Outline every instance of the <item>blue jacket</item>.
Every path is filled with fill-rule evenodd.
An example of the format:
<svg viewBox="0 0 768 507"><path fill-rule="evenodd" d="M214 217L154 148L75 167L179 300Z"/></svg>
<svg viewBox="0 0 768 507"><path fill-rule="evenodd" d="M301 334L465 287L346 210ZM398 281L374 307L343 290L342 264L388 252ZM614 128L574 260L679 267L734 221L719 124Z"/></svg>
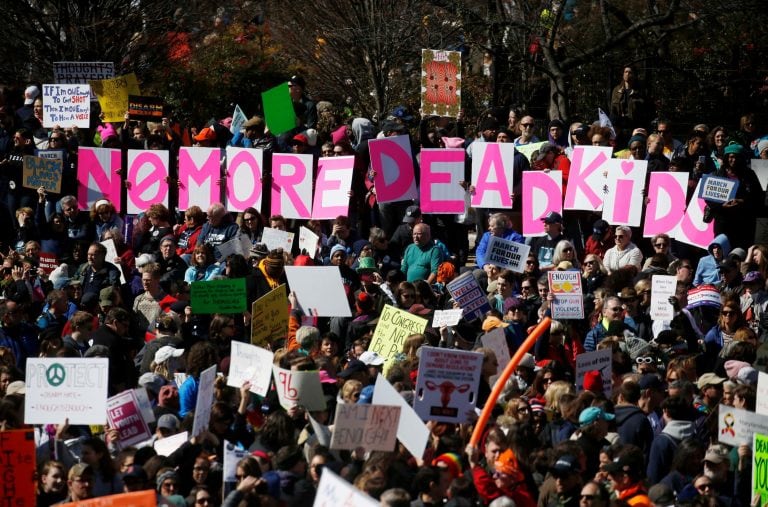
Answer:
<svg viewBox="0 0 768 507"><path fill-rule="evenodd" d="M486 255L491 235L491 233L487 231L483 235L476 249L476 261L478 267L482 268L486 261ZM507 229L501 237L503 239L520 243L525 243L525 238L513 229Z"/></svg>
<svg viewBox="0 0 768 507"><path fill-rule="evenodd" d="M722 259L726 259L731 250L730 241L725 234L720 234L714 238L708 249L709 255L702 257L699 261L693 281L693 285L696 286L703 284L713 284L718 285L720 281L720 274L718 268L718 262L712 254L712 247L719 244L723 252Z"/></svg>
<svg viewBox="0 0 768 507"><path fill-rule="evenodd" d="M190 412L194 412L195 410L199 385L199 379L192 376L188 376L179 389L179 399L180 405L179 418L182 419Z"/></svg>

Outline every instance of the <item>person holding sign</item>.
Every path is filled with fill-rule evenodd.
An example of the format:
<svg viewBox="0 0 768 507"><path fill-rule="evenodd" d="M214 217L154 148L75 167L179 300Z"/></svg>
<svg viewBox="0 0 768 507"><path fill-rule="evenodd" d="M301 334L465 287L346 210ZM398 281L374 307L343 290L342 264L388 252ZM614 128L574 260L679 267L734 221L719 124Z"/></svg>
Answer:
<svg viewBox="0 0 768 507"><path fill-rule="evenodd" d="M484 268L487 249L491 236L493 236L518 243L525 243L525 238L512 228L512 224L507 215L503 213L495 213L489 217L489 223L488 230L483 235L476 249L476 264L478 268Z"/></svg>

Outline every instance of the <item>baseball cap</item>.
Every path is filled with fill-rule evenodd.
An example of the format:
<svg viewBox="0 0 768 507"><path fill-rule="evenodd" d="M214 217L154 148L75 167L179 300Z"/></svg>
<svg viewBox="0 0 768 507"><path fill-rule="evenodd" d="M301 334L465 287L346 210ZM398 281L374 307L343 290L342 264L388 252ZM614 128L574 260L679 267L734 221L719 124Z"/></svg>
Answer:
<svg viewBox="0 0 768 507"><path fill-rule="evenodd" d="M77 477L81 477L87 473L92 475L93 473L91 466L86 463L77 463L70 468L68 474L68 479L72 480Z"/></svg>
<svg viewBox="0 0 768 507"><path fill-rule="evenodd" d="M560 477L580 472L577 459L574 455L562 455L555 463L550 470L553 476Z"/></svg>
<svg viewBox="0 0 768 507"><path fill-rule="evenodd" d="M163 414L158 420L157 427L174 431L178 430L180 423L178 419L175 415L171 414Z"/></svg>
<svg viewBox="0 0 768 507"><path fill-rule="evenodd" d="M637 473L644 470L643 462L633 458L631 455L617 456L613 461L603 466L604 470L609 473L624 472L633 472Z"/></svg>
<svg viewBox="0 0 768 507"><path fill-rule="evenodd" d="M728 271L737 270L738 266L737 262L733 259L729 258L727 258L720 263L718 267L719 270L724 271L722 270Z"/></svg>
<svg viewBox="0 0 768 507"><path fill-rule="evenodd" d="M338 377L346 379L352 376L353 374L363 372L367 372L367 367L365 363L357 359L353 359L348 362L346 367L342 371L338 373Z"/></svg>
<svg viewBox="0 0 768 507"><path fill-rule="evenodd" d="M609 225L607 221L599 219L593 223L593 236L597 239L601 238L607 231L609 229Z"/></svg>
<svg viewBox="0 0 768 507"><path fill-rule="evenodd" d="M745 274L743 281L745 283L759 283L763 281L763 278L760 272L756 271L750 271Z"/></svg>
<svg viewBox="0 0 768 507"><path fill-rule="evenodd" d="M358 359L368 366L379 366L383 365L386 360L384 357L380 356L377 352L368 350L362 353Z"/></svg>
<svg viewBox="0 0 768 507"><path fill-rule="evenodd" d="M602 408L596 407L589 407L581 411L579 418L579 423L582 427L593 423L601 419L607 421L611 421L615 419L615 414L606 413Z"/></svg>
<svg viewBox="0 0 768 507"><path fill-rule="evenodd" d="M696 384L699 390L703 389L709 385L713 385L722 384L726 379L718 376L713 373L709 372L701 375L698 380Z"/></svg>
<svg viewBox="0 0 768 507"><path fill-rule="evenodd" d="M656 374L650 373L642 375L639 381L639 386L641 390L650 389L654 389L659 391L663 391L663 385L660 378Z"/></svg>
<svg viewBox="0 0 768 507"><path fill-rule="evenodd" d="M710 446L707 450L705 454L704 461L713 462L711 463L719 464L725 462L729 460L729 451L724 445L720 444L715 444Z"/></svg>
<svg viewBox="0 0 768 507"><path fill-rule="evenodd" d="M562 223L563 221L562 215L560 213L553 211L549 211L541 220L547 224Z"/></svg>
<svg viewBox="0 0 768 507"><path fill-rule="evenodd" d="M142 467L138 465L131 465L126 472L122 476L123 481L130 479L135 479L139 482L147 482L148 478L146 473Z"/></svg>
<svg viewBox="0 0 768 507"><path fill-rule="evenodd" d="M374 391L374 385L368 385L363 388L360 393L357 403L360 404L372 404L372 402Z"/></svg>
<svg viewBox="0 0 768 507"><path fill-rule="evenodd" d="M415 205L407 207L405 214L403 218L403 223L412 223L423 215L419 207Z"/></svg>
<svg viewBox="0 0 768 507"><path fill-rule="evenodd" d="M154 357L154 362L158 364L163 363L173 357L177 358L182 356L186 350L182 349L178 349L168 345L166 345L157 350Z"/></svg>

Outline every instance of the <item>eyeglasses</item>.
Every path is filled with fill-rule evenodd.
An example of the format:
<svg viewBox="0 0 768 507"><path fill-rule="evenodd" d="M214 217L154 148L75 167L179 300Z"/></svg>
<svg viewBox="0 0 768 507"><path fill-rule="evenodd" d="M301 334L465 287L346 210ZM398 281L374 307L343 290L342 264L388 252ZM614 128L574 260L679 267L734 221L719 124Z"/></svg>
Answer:
<svg viewBox="0 0 768 507"><path fill-rule="evenodd" d="M553 377L544 377L543 380L544 383L547 384L554 382L554 381Z"/></svg>
<svg viewBox="0 0 768 507"><path fill-rule="evenodd" d="M735 311L723 310L722 312L721 310L721 315L722 315L727 317L732 315L736 315L736 313Z"/></svg>
<svg viewBox="0 0 768 507"><path fill-rule="evenodd" d="M663 248L668 246L668 243L658 243L654 245L657 248Z"/></svg>
<svg viewBox="0 0 768 507"><path fill-rule="evenodd" d="M699 484L694 487L699 491L704 491L713 489L712 484L710 483L707 483L703 484Z"/></svg>
<svg viewBox="0 0 768 507"><path fill-rule="evenodd" d="M525 128L529 128L533 127L534 124L530 123L525 123L521 124L521 127Z"/></svg>
<svg viewBox="0 0 768 507"><path fill-rule="evenodd" d="M210 504L212 502L212 498L210 497L202 497L204 498L199 498L195 500L196 505L197 504L204 505Z"/></svg>
<svg viewBox="0 0 768 507"><path fill-rule="evenodd" d="M592 260L588 260L590 261L585 261L584 264L587 265L595 265L596 263L596 261Z"/></svg>
<svg viewBox="0 0 768 507"><path fill-rule="evenodd" d="M625 237L624 235L615 235L616 240L617 239L621 239Z"/></svg>
<svg viewBox="0 0 768 507"><path fill-rule="evenodd" d="M535 265L536 263L535 261L529 260L525 262L527 263L525 264L530 265Z"/></svg>
<svg viewBox="0 0 768 507"><path fill-rule="evenodd" d="M654 359L651 357L637 357L636 359L636 363L639 364L644 364L642 363L650 364L654 362Z"/></svg>
<svg viewBox="0 0 768 507"><path fill-rule="evenodd" d="M51 137L48 142L61 141L64 139L60 137Z"/></svg>
<svg viewBox="0 0 768 507"><path fill-rule="evenodd" d="M249 222L257 220L254 218L256 217L244 217L244 222Z"/></svg>
<svg viewBox="0 0 768 507"><path fill-rule="evenodd" d="M521 407L517 407L517 411L520 412L530 412L530 407L526 406L519 406Z"/></svg>

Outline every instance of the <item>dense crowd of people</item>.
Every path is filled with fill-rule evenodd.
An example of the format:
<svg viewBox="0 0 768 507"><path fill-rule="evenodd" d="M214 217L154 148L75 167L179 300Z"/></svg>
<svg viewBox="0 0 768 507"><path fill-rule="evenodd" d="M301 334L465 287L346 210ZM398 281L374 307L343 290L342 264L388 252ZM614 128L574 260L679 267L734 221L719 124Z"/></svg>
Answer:
<svg viewBox="0 0 768 507"><path fill-rule="evenodd" d="M768 330L768 246L755 242L756 227L766 214L765 189L750 166L752 159L768 159L768 136L762 137L753 115L745 115L737 127L697 125L679 142L669 119L633 123L633 114L645 107L625 71L625 82L614 90L611 111L616 124L540 122L516 109L487 111L470 124L459 118L414 117L401 105L376 124L363 117L344 119L331 102L311 100L299 75L289 81L297 128L274 137L261 116L253 116L232 133L230 117L196 129L165 118L160 122L94 123L94 129L43 128L40 86L30 85L21 96L4 93L0 107L0 294L0 430L24 429L25 370L28 358L109 358L108 395L144 387L155 415L152 439L127 448L120 445L115 428L57 424L34 426L38 465L38 506L152 489L161 505L312 505L323 470L333 471L370 496L389 506L481 505L529 507L716 506L752 505L750 441L733 448L718 441L719 404L755 412L757 375L767 367L764 339ZM512 143L518 147L545 141L528 157L516 151L514 196L519 196L522 172L562 170L565 194L572 150L579 145L613 146L614 157L648 161L648 171L676 171L689 175L689 201L699 179L707 173L740 182L734 200L708 204L704 221L714 222L716 237L705 251L663 233L644 239L640 228L611 225L594 212L550 211L543 216L545 236L525 238L520 231L520 198L508 209L469 209L462 215L423 214L418 202L377 203L367 141L391 135L409 135L416 168L421 148L466 148L468 194L473 147L482 142ZM89 205L78 201L77 163L79 146L131 149L169 150L173 182L178 148L191 145L313 154L316 168L318 157L355 156L349 213L330 221L293 221L270 213L269 191L260 207L230 214L222 203L178 210L177 196L130 216L104 197ZM584 319L553 320L507 381L478 446L467 446L474 425L426 422L431 435L424 455L412 456L400 442L392 452L338 451L321 444L309 416L321 425L332 425L337 404L371 403L376 377L383 375L409 402L413 400L422 346L475 350L484 356L477 402L478 414L491 394L500 359L480 342L484 334L500 328L513 355L534 326L552 315L548 270L581 272ZM285 266L337 265L353 317L305 316L288 287L289 320L284 336L268 344L280 368L319 372L327 409L315 412L281 406L274 388L264 397L226 385L232 341L251 341L251 313L201 315L192 311L190 286L200 281L245 278L247 306L287 282ZM367 348L385 304L430 320L425 332L408 336L399 354L388 358ZM478 319L462 318L456 326L431 327L433 312L457 307L447 286L459 276L472 276L486 293L490 310ZM168 455L159 455L154 444L192 427L202 372L214 364L218 372L209 428ZM64 161L61 194L22 186L23 156L59 149ZM321 238L316 249L268 249L261 240L265 227L297 232L304 225ZM522 274L489 263L489 242L495 237L530 245ZM652 279L658 275L675 276L674 319L651 320ZM576 381L577 355L608 348L612 356L610 386L596 370ZM236 465L236 483L226 492L222 481L225 440L249 452ZM240 235L250 240L250 252L222 257L217 247ZM264 186L269 183L269 157L265 157Z"/></svg>

